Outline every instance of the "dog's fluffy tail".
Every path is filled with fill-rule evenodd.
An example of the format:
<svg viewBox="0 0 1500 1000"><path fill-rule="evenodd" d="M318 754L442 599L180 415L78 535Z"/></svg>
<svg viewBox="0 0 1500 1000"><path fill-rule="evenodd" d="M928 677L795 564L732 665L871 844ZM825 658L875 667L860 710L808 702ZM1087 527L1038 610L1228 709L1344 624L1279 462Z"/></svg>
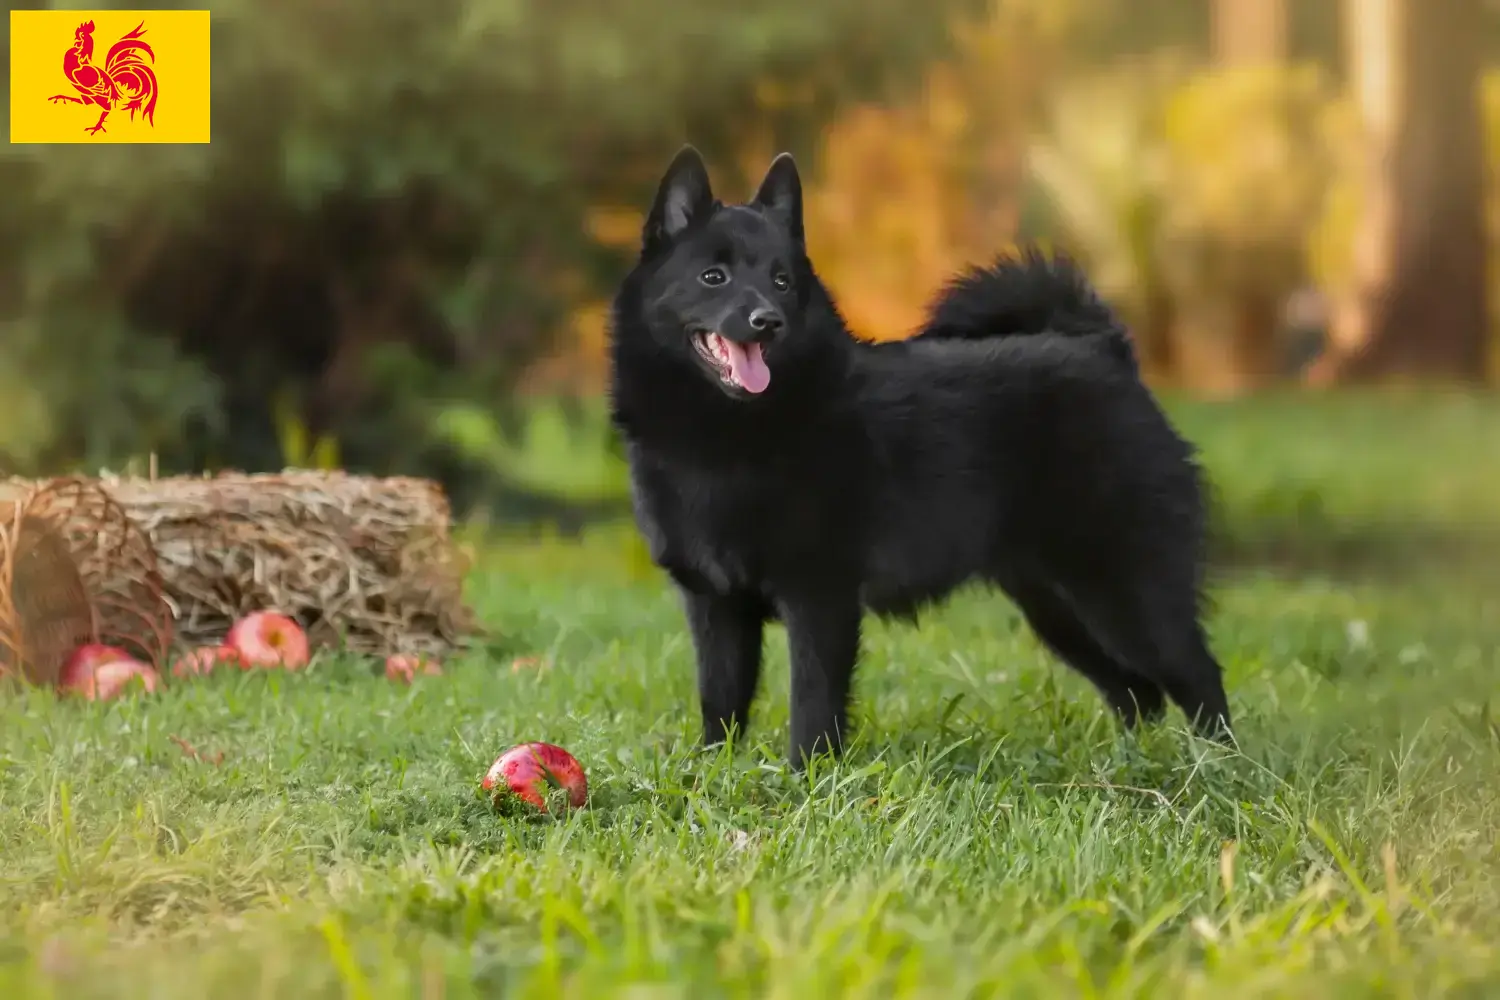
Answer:
<svg viewBox="0 0 1500 1000"><path fill-rule="evenodd" d="M1135 370L1137 363L1130 335L1114 313L1099 297L1081 269L1068 257L1048 257L1031 249L1017 256L1004 256L988 267L971 269L955 278L934 302L919 338L972 340L1044 333L1096 339L1101 348Z"/></svg>

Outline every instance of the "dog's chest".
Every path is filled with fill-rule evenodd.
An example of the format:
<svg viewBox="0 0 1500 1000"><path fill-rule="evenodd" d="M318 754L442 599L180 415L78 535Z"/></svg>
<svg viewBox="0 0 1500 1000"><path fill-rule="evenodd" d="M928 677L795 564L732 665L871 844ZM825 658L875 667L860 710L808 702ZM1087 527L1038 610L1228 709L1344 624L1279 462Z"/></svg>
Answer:
<svg viewBox="0 0 1500 1000"><path fill-rule="evenodd" d="M653 559L683 584L722 592L740 589L763 589L767 581L792 555L787 545L808 534L808 506L788 503L787 491L750 474L696 469L664 469L643 463L633 469L635 513L639 525L650 546Z"/></svg>

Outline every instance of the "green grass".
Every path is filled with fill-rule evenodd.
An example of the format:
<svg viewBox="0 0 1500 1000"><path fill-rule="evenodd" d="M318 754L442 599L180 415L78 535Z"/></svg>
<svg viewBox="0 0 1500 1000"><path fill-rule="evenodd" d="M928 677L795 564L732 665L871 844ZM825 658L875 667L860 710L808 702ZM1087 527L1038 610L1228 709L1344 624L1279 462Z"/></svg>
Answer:
<svg viewBox="0 0 1500 1000"><path fill-rule="evenodd" d="M1270 996L1489 996L1500 986L1500 718L1500 595L1479 558L1448 579L1440 562L1346 579L1340 568L1253 564L1268 538L1299 552L1332 529L1375 549L1407 528L1481 540L1500 518L1500 409L1468 401L1326 401L1183 408L1183 426L1204 445L1244 562L1217 585L1212 633L1227 669L1243 750L1230 755L1168 727L1123 737L1086 684L1050 662L1003 599L969 591L917 628L869 623L858 692L856 745L844 763L797 775L783 767L787 658L779 629L768 641L768 674L749 743L732 754L696 752L691 657L676 605L659 577L635 570L617 526L580 540L495 544L470 593L496 635L491 646L451 661L447 675L398 688L358 661L325 660L303 675L231 674L108 705L61 703L46 692L10 693L0 705L0 995L8 997L459 997L485 995L607 997ZM474 791L480 774L504 748L527 738L564 743L589 767L592 807L564 818L496 814ZM510 671L518 654L550 656L552 669ZM178 739L222 762L193 760Z"/></svg>

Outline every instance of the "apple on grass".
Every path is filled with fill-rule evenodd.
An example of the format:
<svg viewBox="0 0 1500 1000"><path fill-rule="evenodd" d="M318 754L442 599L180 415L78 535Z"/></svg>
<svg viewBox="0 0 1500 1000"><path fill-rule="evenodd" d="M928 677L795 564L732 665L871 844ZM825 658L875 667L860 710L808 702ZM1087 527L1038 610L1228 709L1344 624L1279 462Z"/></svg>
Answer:
<svg viewBox="0 0 1500 1000"><path fill-rule="evenodd" d="M418 676L440 676L443 672L437 660L414 654L393 654L386 659L384 668L386 678L393 681L409 684Z"/></svg>
<svg viewBox="0 0 1500 1000"><path fill-rule="evenodd" d="M79 695L89 700L109 700L126 692L137 679L146 692L155 692L159 682L159 676L154 668L134 658L125 650L102 643L87 643L77 648L64 663L59 676L59 688L67 693Z"/></svg>
<svg viewBox="0 0 1500 1000"><path fill-rule="evenodd" d="M240 665L241 656L234 647L226 645L205 645L197 647L175 661L171 671L173 676L180 677L207 675L220 664Z"/></svg>
<svg viewBox="0 0 1500 1000"><path fill-rule="evenodd" d="M268 611L259 611L247 615L235 622L229 631L225 644L237 651L242 668L284 668L290 670L301 670L309 661L309 644L306 634L298 623L288 616Z"/></svg>
<svg viewBox="0 0 1500 1000"><path fill-rule="evenodd" d="M549 811L548 792L554 788L561 789L568 807L579 808L586 804L588 794L586 777L582 766L576 758L563 748L549 743L531 742L514 747L496 760L481 783L481 788L492 795L497 807L512 799L518 799L544 811Z"/></svg>

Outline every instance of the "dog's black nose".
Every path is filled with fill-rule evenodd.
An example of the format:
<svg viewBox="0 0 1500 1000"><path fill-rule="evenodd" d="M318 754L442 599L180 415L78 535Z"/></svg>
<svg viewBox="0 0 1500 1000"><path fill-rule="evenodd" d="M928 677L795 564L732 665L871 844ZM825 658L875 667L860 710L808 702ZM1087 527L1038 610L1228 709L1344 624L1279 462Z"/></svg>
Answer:
<svg viewBox="0 0 1500 1000"><path fill-rule="evenodd" d="M781 328L783 321L779 312L774 309L766 307L761 307L752 311L749 317L749 323L751 328L759 332L773 332Z"/></svg>

